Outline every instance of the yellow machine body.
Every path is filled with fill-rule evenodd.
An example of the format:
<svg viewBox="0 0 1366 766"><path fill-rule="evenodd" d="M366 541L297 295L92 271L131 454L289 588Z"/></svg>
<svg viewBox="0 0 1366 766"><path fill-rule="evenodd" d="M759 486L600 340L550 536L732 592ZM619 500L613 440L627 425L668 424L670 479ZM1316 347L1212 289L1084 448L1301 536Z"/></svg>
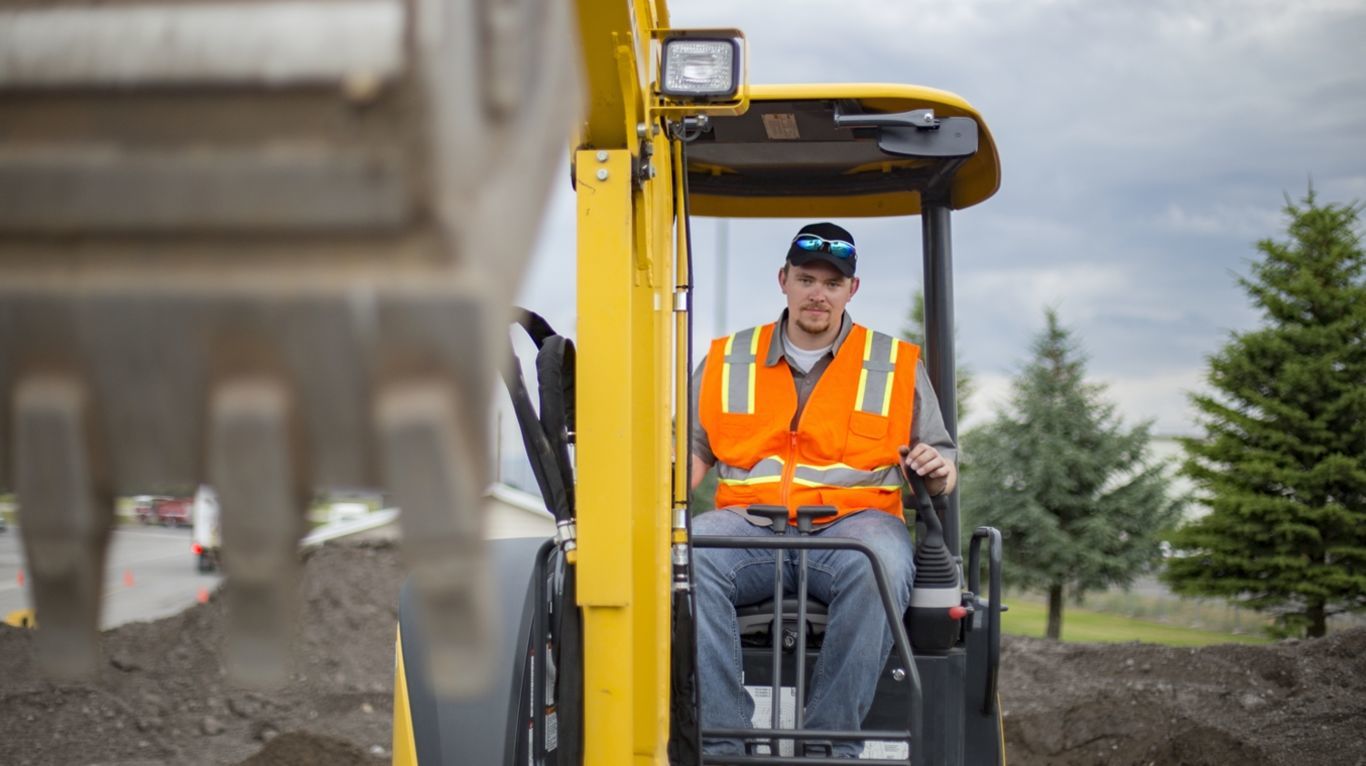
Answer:
<svg viewBox="0 0 1366 766"><path fill-rule="evenodd" d="M670 551L676 535L673 520L686 506L686 435L674 427L686 405L686 253L681 146L664 124L684 111L657 95L659 39L668 33L669 16L664 0L578 0L578 18L587 87L587 110L571 156L577 200L577 548L578 603L582 610L584 655L584 763L596 766L667 764L670 706ZM752 86L741 83L740 103L712 113L713 130L754 132L753 163L715 163L691 154L686 171L691 181L706 176L754 180L755 186L732 193L693 190L689 203L692 215L728 217L832 217L913 215L921 212L919 192L886 189L887 174L923 163L896 159L841 164L839 147L821 137L801 134L802 113L836 104L872 113L932 109L936 115L973 117L980 130L977 153L955 171L949 207L964 208L989 198L999 186L1000 172L996 148L982 118L968 102L953 93L918 86L867 84ZM394 764L416 763L401 672L395 707ZM819 171L834 181L808 193L783 191L784 180Z"/></svg>

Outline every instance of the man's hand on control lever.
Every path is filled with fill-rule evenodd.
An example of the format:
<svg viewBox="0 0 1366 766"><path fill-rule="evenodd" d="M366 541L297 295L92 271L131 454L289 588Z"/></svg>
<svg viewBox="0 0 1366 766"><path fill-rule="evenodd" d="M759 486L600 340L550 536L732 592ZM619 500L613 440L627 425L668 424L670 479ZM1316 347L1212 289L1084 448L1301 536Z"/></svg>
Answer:
<svg viewBox="0 0 1366 766"><path fill-rule="evenodd" d="M913 446L900 446L898 450L904 470L917 472L923 479L930 494L936 496L951 491L956 484L957 472L956 466L950 461L946 459L933 447L924 443L918 443Z"/></svg>

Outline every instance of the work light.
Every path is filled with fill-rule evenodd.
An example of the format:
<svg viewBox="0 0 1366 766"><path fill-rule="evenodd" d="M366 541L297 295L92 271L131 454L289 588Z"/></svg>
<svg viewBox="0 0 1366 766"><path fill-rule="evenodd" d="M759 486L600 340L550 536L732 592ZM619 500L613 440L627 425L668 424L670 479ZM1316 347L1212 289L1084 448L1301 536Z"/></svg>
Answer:
<svg viewBox="0 0 1366 766"><path fill-rule="evenodd" d="M739 45L737 39L710 39L691 37L666 39L663 44L664 67L660 90L664 95L675 98L712 100L731 98L739 87Z"/></svg>

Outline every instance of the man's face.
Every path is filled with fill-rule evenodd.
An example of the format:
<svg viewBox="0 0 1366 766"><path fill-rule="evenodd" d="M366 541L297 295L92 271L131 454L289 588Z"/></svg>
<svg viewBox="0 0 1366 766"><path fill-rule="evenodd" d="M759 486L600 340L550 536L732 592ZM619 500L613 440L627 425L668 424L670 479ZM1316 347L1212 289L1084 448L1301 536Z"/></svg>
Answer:
<svg viewBox="0 0 1366 766"><path fill-rule="evenodd" d="M846 277L830 264L814 262L803 266L791 265L779 271L780 286L786 297L790 321L802 332L811 336L819 336L838 329L840 320L847 304L857 290L859 283L857 277Z"/></svg>

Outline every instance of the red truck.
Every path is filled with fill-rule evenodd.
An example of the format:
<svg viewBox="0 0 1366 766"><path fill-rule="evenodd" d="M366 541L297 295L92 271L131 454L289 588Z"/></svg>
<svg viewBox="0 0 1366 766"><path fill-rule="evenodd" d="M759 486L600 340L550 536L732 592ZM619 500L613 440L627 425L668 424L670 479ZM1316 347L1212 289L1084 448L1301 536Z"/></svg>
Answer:
<svg viewBox="0 0 1366 766"><path fill-rule="evenodd" d="M175 527L190 526L192 515L193 498L166 498L154 500L152 506L152 517L156 523L165 526Z"/></svg>

